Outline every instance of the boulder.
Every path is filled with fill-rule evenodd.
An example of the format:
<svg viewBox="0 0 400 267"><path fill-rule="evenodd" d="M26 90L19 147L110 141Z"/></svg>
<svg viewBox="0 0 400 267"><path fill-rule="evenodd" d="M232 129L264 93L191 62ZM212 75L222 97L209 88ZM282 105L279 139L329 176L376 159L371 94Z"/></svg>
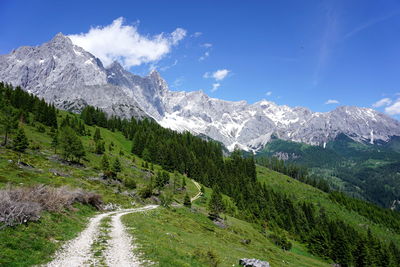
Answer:
<svg viewBox="0 0 400 267"><path fill-rule="evenodd" d="M269 262L265 261L263 261L256 259L240 259L239 261L239 265L249 267L270 267L270 266Z"/></svg>

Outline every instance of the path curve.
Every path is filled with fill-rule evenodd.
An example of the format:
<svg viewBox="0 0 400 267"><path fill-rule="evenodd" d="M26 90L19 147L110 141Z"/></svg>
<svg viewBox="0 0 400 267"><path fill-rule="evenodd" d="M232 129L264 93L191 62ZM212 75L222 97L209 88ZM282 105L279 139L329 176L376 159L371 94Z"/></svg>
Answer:
<svg viewBox="0 0 400 267"><path fill-rule="evenodd" d="M199 191L195 196L191 198L191 202L192 202L198 199L203 193L201 192L201 188L200 184L192 179L192 181L195 185Z"/></svg>

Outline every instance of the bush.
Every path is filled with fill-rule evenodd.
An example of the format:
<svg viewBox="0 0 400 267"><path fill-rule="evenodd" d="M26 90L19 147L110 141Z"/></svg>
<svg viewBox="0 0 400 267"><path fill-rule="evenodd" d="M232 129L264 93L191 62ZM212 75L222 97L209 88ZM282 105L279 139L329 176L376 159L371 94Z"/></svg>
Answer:
<svg viewBox="0 0 400 267"><path fill-rule="evenodd" d="M152 194L153 189L151 185L147 185L147 186L139 190L139 192L138 192L140 197L143 198L149 198Z"/></svg>
<svg viewBox="0 0 400 267"><path fill-rule="evenodd" d="M79 202L83 204L90 205L100 210L102 203L101 196L91 192L87 192L80 189L71 189L66 187L54 188L41 185L32 187L14 188L9 186L2 190L0 190L0 222L4 224L1 228L7 226L13 226L31 221L36 221L40 219L40 215L42 211L59 212L67 208L71 208L72 204Z"/></svg>
<svg viewBox="0 0 400 267"><path fill-rule="evenodd" d="M132 178L126 178L125 177L124 182L125 187L126 187L130 189L135 189L137 186L135 180Z"/></svg>
<svg viewBox="0 0 400 267"><path fill-rule="evenodd" d="M271 234L269 237L275 244L276 245L282 248L282 249L287 251L291 249L292 247L292 246L291 242L287 239L287 237L283 235Z"/></svg>

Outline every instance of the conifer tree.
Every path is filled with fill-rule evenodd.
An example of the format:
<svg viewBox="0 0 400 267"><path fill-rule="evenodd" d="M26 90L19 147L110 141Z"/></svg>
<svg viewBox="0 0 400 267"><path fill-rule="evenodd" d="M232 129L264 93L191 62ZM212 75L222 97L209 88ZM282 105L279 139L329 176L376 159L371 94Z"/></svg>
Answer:
<svg viewBox="0 0 400 267"><path fill-rule="evenodd" d="M184 199L183 205L190 208L191 206L191 200L188 194L189 193L186 193Z"/></svg>
<svg viewBox="0 0 400 267"><path fill-rule="evenodd" d="M105 153L102 157L101 164L101 168L103 172L105 172L109 171L110 167L108 158L106 154Z"/></svg>
<svg viewBox="0 0 400 267"><path fill-rule="evenodd" d="M112 170L112 171L116 174L122 171L122 167L120 161L118 157L116 157L113 163Z"/></svg>
<svg viewBox="0 0 400 267"><path fill-rule="evenodd" d="M72 128L68 126L65 126L61 128L60 137L59 139L60 145L64 159L69 160L74 160L78 162L79 162L81 158L85 155L85 151L82 143L80 139L76 133Z"/></svg>
<svg viewBox="0 0 400 267"><path fill-rule="evenodd" d="M183 190L186 186L186 180L184 176L182 178L181 187Z"/></svg>
<svg viewBox="0 0 400 267"><path fill-rule="evenodd" d="M93 140L96 142L97 142L102 139L101 138L100 130L97 126L94 134L93 136Z"/></svg>
<svg viewBox="0 0 400 267"><path fill-rule="evenodd" d="M19 128L13 141L13 148L15 151L23 153L28 147L28 140L23 129L21 128Z"/></svg>
<svg viewBox="0 0 400 267"><path fill-rule="evenodd" d="M56 155L57 151L57 148L59 144L59 135L57 130L53 132L52 135L51 147L54 148L54 152ZM54 129L53 127L52 129Z"/></svg>
<svg viewBox="0 0 400 267"><path fill-rule="evenodd" d="M0 114L0 126L3 130L5 135L4 136L4 140L3 145L6 146L8 142L8 138L10 133L12 133L14 129L18 128L18 123L15 112L13 110L10 106L6 103L2 111L3 114Z"/></svg>
<svg viewBox="0 0 400 267"><path fill-rule="evenodd" d="M225 211L225 207L222 198L222 194L221 194L218 186L214 186L213 189L210 200L208 205L210 217L214 218L218 218L220 213L224 212Z"/></svg>

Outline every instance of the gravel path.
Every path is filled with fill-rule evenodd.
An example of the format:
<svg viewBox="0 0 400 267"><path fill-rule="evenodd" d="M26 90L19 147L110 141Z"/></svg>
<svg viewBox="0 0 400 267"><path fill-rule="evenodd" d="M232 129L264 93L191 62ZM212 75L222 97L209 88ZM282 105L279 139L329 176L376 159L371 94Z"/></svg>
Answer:
<svg viewBox="0 0 400 267"><path fill-rule="evenodd" d="M56 267L67 266L71 267L86 266L90 266L90 261L92 257L91 252L91 246L93 242L97 237L99 233L98 229L101 220L105 217L113 214L116 212L108 212L96 216L91 219L89 223L87 228L76 238L72 240L65 244L61 250L57 253L55 259L51 262L45 266L52 267Z"/></svg>
<svg viewBox="0 0 400 267"><path fill-rule="evenodd" d="M202 195L201 188L200 184L193 180L192 181L195 185L199 191L195 196L191 198L191 202L195 201L196 200Z"/></svg>
<svg viewBox="0 0 400 267"><path fill-rule="evenodd" d="M101 214L96 216L91 219L86 229L76 238L65 244L61 250L56 255L54 260L46 265L49 267L62 267L66 266L71 267L86 266L90 266L94 263L91 251L91 247L94 241L99 235L99 226L102 219L108 216L112 216L112 223L110 235L109 247L106 253L106 259L108 266L116 266L120 267L129 266L139 266L139 262L134 256L132 252L133 247L131 243L132 239L126 232L121 222L120 217L128 213L145 211L156 208L158 206L152 205L141 208L131 209L110 212Z"/></svg>
<svg viewBox="0 0 400 267"><path fill-rule="evenodd" d="M132 238L126 231L124 226L121 221L121 217L124 215L135 212L141 212L153 209L157 207L156 205L152 205L141 208L135 209L124 212L118 213L112 216L110 236L110 239L108 243L108 247L105 253L106 262L108 266L123 267L135 267L140 266L140 262L138 258L133 254Z"/></svg>

